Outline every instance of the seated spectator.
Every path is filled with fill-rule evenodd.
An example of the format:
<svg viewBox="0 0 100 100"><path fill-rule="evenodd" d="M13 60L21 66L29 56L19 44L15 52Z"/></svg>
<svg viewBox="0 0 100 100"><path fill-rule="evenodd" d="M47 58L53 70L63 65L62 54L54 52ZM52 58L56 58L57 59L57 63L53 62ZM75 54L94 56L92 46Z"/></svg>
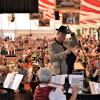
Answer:
<svg viewBox="0 0 100 100"><path fill-rule="evenodd" d="M30 55L26 57L25 62L23 65L23 68L27 70L27 81L30 82L31 82L32 76L32 62L31 55Z"/></svg>
<svg viewBox="0 0 100 100"><path fill-rule="evenodd" d="M20 69L19 70L18 73L23 75L26 76L27 72L22 66L18 68Z"/></svg>
<svg viewBox="0 0 100 100"><path fill-rule="evenodd" d="M3 55L7 55L8 53L5 47L3 45L1 48L1 54Z"/></svg>
<svg viewBox="0 0 100 100"><path fill-rule="evenodd" d="M64 93L60 91L60 93L58 93L59 91L56 87L50 86L50 82L52 75L51 71L47 68L41 68L38 72L38 76L41 83L41 84L38 85L35 90L34 96L34 100L52 100L51 98L51 94L54 93L55 94L54 97L55 99L52 99L55 100L66 100L66 98L64 94L62 94ZM72 95L70 99L68 100L76 100L78 89L79 88L75 87L72 89ZM58 95L57 94L56 98L55 97L56 93L59 94L60 94L60 96Z"/></svg>

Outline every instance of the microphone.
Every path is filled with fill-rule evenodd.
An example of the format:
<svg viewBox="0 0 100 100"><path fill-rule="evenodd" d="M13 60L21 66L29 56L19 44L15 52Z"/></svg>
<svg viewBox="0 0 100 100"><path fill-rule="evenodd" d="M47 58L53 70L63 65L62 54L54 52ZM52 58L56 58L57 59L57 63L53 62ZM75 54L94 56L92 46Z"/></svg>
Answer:
<svg viewBox="0 0 100 100"><path fill-rule="evenodd" d="M15 20L15 16L13 12L11 15L12 17L11 22L14 22Z"/></svg>

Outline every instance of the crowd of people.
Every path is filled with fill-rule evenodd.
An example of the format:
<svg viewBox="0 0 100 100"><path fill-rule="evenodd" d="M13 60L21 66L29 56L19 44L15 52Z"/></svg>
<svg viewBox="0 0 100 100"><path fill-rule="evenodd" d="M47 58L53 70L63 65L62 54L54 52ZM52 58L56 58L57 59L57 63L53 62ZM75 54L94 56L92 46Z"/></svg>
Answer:
<svg viewBox="0 0 100 100"><path fill-rule="evenodd" d="M80 41L79 46L77 50L77 61L80 61L83 65L85 69L86 67L87 72L87 76L90 76L94 78L95 79L94 76L96 77L96 75L99 79L98 75L99 77L99 73L95 75L94 75L95 71L100 69L100 40L96 40L90 36L88 35L89 36L82 38L84 37L80 37L79 40ZM99 80L96 80L94 81L100 82Z"/></svg>
<svg viewBox="0 0 100 100"><path fill-rule="evenodd" d="M22 84L23 83L31 83L31 85L33 81L36 81L36 78L35 78L37 71L40 67L48 66L49 62L48 51L48 43L45 37L44 38L44 39L39 38L35 39L32 39L31 35L27 35L29 36L19 37L14 40L16 41L13 41L8 37L4 39L0 38L0 54L1 52L0 57L0 81L1 87L8 73L14 72L15 73L23 74L24 76ZM33 85L31 88L31 90L33 86L34 89L34 87ZM34 90L33 91L34 93Z"/></svg>
<svg viewBox="0 0 100 100"><path fill-rule="evenodd" d="M8 37L4 39L0 38L0 76L0 85L2 88L2 85L7 75L7 74L12 72L17 73L24 75L23 81L21 83L19 90L19 92L25 90L21 87L23 87L23 84L28 83L30 84L30 88L33 92L34 94L35 87L41 82L38 80L42 78L38 77L37 72L40 69L44 67L46 67L53 72L52 69L52 64L49 53L49 49L50 42L54 40L54 38L50 39L49 39L46 37L43 39L38 38L34 40L32 37L32 35L28 35L25 37L19 37L17 38L13 41ZM90 78L90 80L97 81L95 82L100 82L100 40L96 40L92 37L90 35L86 36L82 36L77 37L78 44L73 50L74 55L75 53L76 59L75 63L81 63L81 64L83 67L83 69L79 68L77 70L83 70L86 72L86 76ZM10 57L14 57L12 58L17 60L9 60ZM48 82L47 83L51 80L50 79L46 81ZM1 90L0 90L1 93L3 91ZM72 70L76 70L77 69L74 69ZM52 89L56 89L54 88L53 88ZM52 88L48 88L50 89ZM75 94L74 96L76 96ZM72 98L71 100L73 100ZM33 85L34 84L36 85Z"/></svg>

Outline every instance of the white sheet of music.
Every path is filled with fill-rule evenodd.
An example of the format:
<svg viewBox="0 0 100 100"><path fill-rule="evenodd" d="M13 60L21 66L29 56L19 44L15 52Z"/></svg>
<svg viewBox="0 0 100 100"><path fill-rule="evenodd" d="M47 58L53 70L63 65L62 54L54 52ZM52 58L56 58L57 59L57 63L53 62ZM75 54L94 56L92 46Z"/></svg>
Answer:
<svg viewBox="0 0 100 100"><path fill-rule="evenodd" d="M6 78L3 84L4 89L5 88L14 89L12 90L17 90L18 86L19 86L21 81L22 81L23 77L23 75L14 73L9 73Z"/></svg>
<svg viewBox="0 0 100 100"><path fill-rule="evenodd" d="M76 75L70 74L69 77L69 84L72 86L80 86L78 87L83 88L83 80L84 76L82 75Z"/></svg>
<svg viewBox="0 0 100 100"><path fill-rule="evenodd" d="M91 89L91 94L100 94L100 83L89 81L90 91Z"/></svg>
<svg viewBox="0 0 100 100"><path fill-rule="evenodd" d="M3 84L3 87L6 88L10 88L10 84L12 80L13 82L14 74L12 73L8 73L8 74Z"/></svg>
<svg viewBox="0 0 100 100"><path fill-rule="evenodd" d="M85 76L81 75L76 75L70 74L69 77L69 84L72 86L70 87L74 86L78 86L80 89L78 93L78 94L82 94L83 82L83 77ZM69 88L68 93L72 93L72 88Z"/></svg>
<svg viewBox="0 0 100 100"><path fill-rule="evenodd" d="M17 90L18 86L19 86L21 81L22 81L23 77L24 76L20 74L16 74L16 75L13 82L11 89L16 90Z"/></svg>
<svg viewBox="0 0 100 100"><path fill-rule="evenodd" d="M67 76L67 74L63 74L65 75L58 75L52 76L51 83L58 84L59 85L63 85L65 81L65 79Z"/></svg>

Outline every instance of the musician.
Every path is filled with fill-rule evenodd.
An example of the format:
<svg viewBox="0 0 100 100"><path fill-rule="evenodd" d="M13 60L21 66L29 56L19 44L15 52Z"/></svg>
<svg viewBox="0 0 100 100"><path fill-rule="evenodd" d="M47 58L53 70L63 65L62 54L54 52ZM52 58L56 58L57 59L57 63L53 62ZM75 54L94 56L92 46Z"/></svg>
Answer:
<svg viewBox="0 0 100 100"><path fill-rule="evenodd" d="M77 44L77 40L74 33L69 29L69 27L64 26L60 26L60 28L55 30L57 30L57 33L55 39L51 41L49 48L49 51L51 62L53 66L52 68L53 72L54 75L61 74L66 74L68 72L69 74L68 69L69 69L71 68L69 68L68 68L68 65L70 65L69 67L70 67L73 62L72 58L73 60L73 57L75 61L75 55L73 55L72 51L72 47L76 46ZM66 48L64 45L65 40L66 36L66 34L70 34L71 36L71 40L68 40L66 43ZM71 70L73 70L73 69L72 67ZM68 56L69 58L66 57ZM70 46L71 44L71 48ZM72 55L69 55L70 54Z"/></svg>
<svg viewBox="0 0 100 100"><path fill-rule="evenodd" d="M40 81L40 84L36 87L34 95L34 100L66 100L66 96L64 95L62 90L63 86L62 85L62 89L60 85L60 88L58 84L58 86L53 84L51 86L51 82L52 74L51 70L50 70L46 67L39 69L38 73L37 74ZM78 91L79 91L79 86L73 86L72 89L72 94L70 98L68 99L71 100L76 100Z"/></svg>

